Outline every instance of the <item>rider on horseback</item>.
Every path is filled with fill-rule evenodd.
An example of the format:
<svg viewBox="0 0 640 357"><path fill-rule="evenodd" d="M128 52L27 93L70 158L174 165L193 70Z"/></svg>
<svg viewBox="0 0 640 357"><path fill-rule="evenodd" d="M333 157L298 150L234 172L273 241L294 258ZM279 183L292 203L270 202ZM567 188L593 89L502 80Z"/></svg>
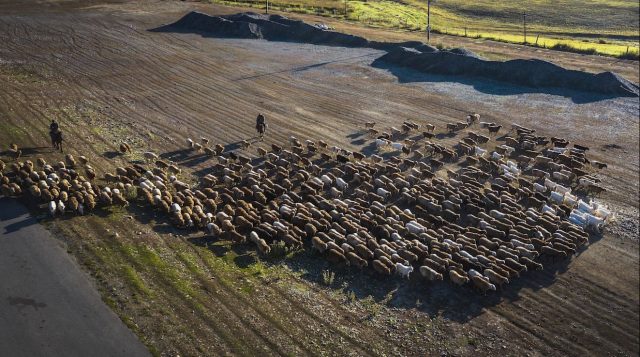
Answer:
<svg viewBox="0 0 640 357"><path fill-rule="evenodd" d="M265 116L261 113L259 113L256 119L256 129L261 139L264 137L264 134L266 130L266 126Z"/></svg>

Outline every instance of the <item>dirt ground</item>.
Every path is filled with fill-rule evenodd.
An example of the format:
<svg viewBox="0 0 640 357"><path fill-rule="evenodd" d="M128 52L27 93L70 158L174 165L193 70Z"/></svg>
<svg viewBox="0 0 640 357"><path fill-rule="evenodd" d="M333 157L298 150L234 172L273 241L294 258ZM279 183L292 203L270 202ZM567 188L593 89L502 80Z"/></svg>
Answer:
<svg viewBox="0 0 640 357"><path fill-rule="evenodd" d="M0 0L0 142L5 149L11 141L21 145L25 157L43 156L53 161L62 159L47 146L48 120L60 119L70 154L87 156L100 173L115 168L151 149L185 166L185 180L203 173L214 162L186 151L186 138L206 137L230 150L238 149L240 140L254 138L253 120L259 111L266 115L270 128L263 146L284 142L290 134L302 139L323 139L331 144L370 153L371 145L361 134L364 122L374 120L381 129L408 119L438 125L463 119L467 112L478 112L487 120L505 124L518 123L537 129L540 134L563 137L590 147L590 156L609 165L600 175L608 191L600 198L616 212L617 221L571 260L545 265L545 271L529 273L497 294L482 296L468 289L453 289L448 282L433 285L417 278L407 282L344 269L334 269L308 251L274 262L260 262L248 251L175 230L151 214L134 209L105 211L90 216L43 222L67 244L70 252L93 275L104 298L155 355L496 355L639 355L639 265L638 256L639 104L637 98L609 99L578 93L532 90L461 78L424 76L398 69L384 70L369 66L380 51L246 40L215 39L193 34L159 33L148 30L176 20L192 8L214 13L232 13L239 9L171 1L146 1L107 4L64 1L54 4L26 1L17 5ZM500 43L443 37L436 40L504 58L536 57L591 71L614 70L638 82L638 62L547 51ZM336 22L333 27L375 39L400 40L418 35L361 28ZM122 139L130 143L137 155L120 157L116 150ZM304 17L321 23L329 20Z"/></svg>

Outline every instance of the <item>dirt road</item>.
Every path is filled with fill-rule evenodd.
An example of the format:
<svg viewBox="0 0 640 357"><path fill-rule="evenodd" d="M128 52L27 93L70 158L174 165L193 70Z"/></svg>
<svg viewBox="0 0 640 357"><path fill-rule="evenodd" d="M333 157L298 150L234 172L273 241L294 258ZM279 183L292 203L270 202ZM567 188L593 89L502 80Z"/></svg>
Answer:
<svg viewBox="0 0 640 357"><path fill-rule="evenodd" d="M22 5L19 16L0 10L0 81L6 89L0 92L0 143L18 142L29 159L41 154L51 161L63 158L46 148L48 119L56 117L69 137L69 153L88 156L100 173L139 158L142 151L154 150L184 166L186 174L203 175L214 162L186 150L186 138L206 138L236 150L240 140L254 138L253 120L259 111L266 114L270 129L263 146L285 142L290 135L324 141L371 154L372 144L361 136L364 121L376 121L382 130L408 119L444 126L446 122L462 120L468 112L481 112L483 119L509 126L513 122L535 128L541 135L560 136L591 147L591 156L610 165L599 174L608 192L601 198L617 212L618 222L584 251L566 263L549 264L543 272L528 274L502 293L483 297L471 291L456 292L446 284L430 285L416 281L385 280L351 271L339 271L331 288L318 287L327 266L311 255L298 255L282 263L292 270L256 274L253 256L166 228L152 216L125 221L122 214L86 217L54 223L71 241L71 249L90 271L100 271L102 293L117 285L116 311L133 319L143 340L165 354L197 355L226 352L238 354L385 354L408 355L448 353L494 355L563 355L608 354L637 355L639 350L638 211L638 99L609 99L574 93L530 90L463 78L427 77L396 69L384 70L369 66L380 51L244 40L214 39L192 34L156 33L147 30L172 22L193 8L225 14L237 10L179 2L140 2L80 7L68 5L52 6L42 13L38 5ZM579 61L628 73L638 65L569 54L556 55L564 63ZM124 140L134 146L133 157L117 156L117 144ZM121 266L132 266L140 282ZM120 231L120 239L112 239L113 229ZM448 146L457 138L442 141ZM239 344L237 337L252 344ZM520 51L511 46L506 53Z"/></svg>
<svg viewBox="0 0 640 357"><path fill-rule="evenodd" d="M15 356L50 356L54 355L77 356L113 356L117 355L138 356L149 356L148 352L135 336L102 301L94 286L57 240L34 219L20 203L9 199L0 199L0 269L3 273L3 281L0 287L0 338L0 354Z"/></svg>

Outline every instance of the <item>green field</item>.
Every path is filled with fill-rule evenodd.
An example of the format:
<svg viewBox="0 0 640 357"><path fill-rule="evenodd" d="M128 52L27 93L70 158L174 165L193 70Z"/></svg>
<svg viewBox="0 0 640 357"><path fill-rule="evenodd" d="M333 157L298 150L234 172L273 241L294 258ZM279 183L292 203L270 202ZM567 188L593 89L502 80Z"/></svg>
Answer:
<svg viewBox="0 0 640 357"><path fill-rule="evenodd" d="M619 0L571 0L549 1L540 0L526 1L522 0L504 1L477 0L472 2L463 0L435 0L431 6L431 26L434 31L454 35L493 39L500 41L519 43L524 42L523 29L523 12L527 12L527 43L549 48L559 44L569 50L583 51L614 56L626 55L637 58L639 43L639 6L637 1ZM395 1L381 0L358 1L348 0L346 4L348 20L360 22L373 26L398 28L417 31L426 29L426 0L407 0ZM345 1L335 0L269 0L271 9L299 13L314 13L318 15L345 18ZM264 1L248 0L211 0L214 2L264 8Z"/></svg>

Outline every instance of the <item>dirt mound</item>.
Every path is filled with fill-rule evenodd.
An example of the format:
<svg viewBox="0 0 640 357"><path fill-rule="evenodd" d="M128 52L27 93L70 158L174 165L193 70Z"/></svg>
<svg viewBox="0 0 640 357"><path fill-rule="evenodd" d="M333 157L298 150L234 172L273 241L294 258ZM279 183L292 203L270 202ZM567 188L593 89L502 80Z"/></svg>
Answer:
<svg viewBox="0 0 640 357"><path fill-rule="evenodd" d="M180 30L201 32L211 36L222 37L261 39L276 41L305 43L323 45L353 47L368 47L368 41L362 37L354 36L324 29L319 26L311 25L302 21L294 20L278 15L265 15L248 12L225 16L212 16L197 12L191 12L178 21L157 30L176 29Z"/></svg>
<svg viewBox="0 0 640 357"><path fill-rule="evenodd" d="M483 59L468 51L459 49L447 50L431 50L423 52L416 48L397 47L376 60L374 66L380 62L413 69L425 73L445 75L460 75L480 77L519 85L538 88L545 87L554 87L619 96L638 96L638 86L611 72L605 72L598 74L566 69L549 62L535 59L520 59L505 61L491 61Z"/></svg>
<svg viewBox="0 0 640 357"><path fill-rule="evenodd" d="M457 49L441 50L417 41L394 43L372 41L359 37L329 30L322 26L308 24L302 21L289 19L279 15L265 15L248 12L224 16L213 16L197 12L190 12L175 23L155 29L160 32L167 31L196 32L215 37L232 38L262 39L274 41L295 42L322 45L350 47L367 47L389 52L373 62L374 66L383 64L408 68L430 74L474 76L524 86L539 88L555 87L618 96L639 96L638 86L611 72L596 74L566 69L549 62L533 59L519 59L502 62L482 59L472 52L465 49Z"/></svg>

